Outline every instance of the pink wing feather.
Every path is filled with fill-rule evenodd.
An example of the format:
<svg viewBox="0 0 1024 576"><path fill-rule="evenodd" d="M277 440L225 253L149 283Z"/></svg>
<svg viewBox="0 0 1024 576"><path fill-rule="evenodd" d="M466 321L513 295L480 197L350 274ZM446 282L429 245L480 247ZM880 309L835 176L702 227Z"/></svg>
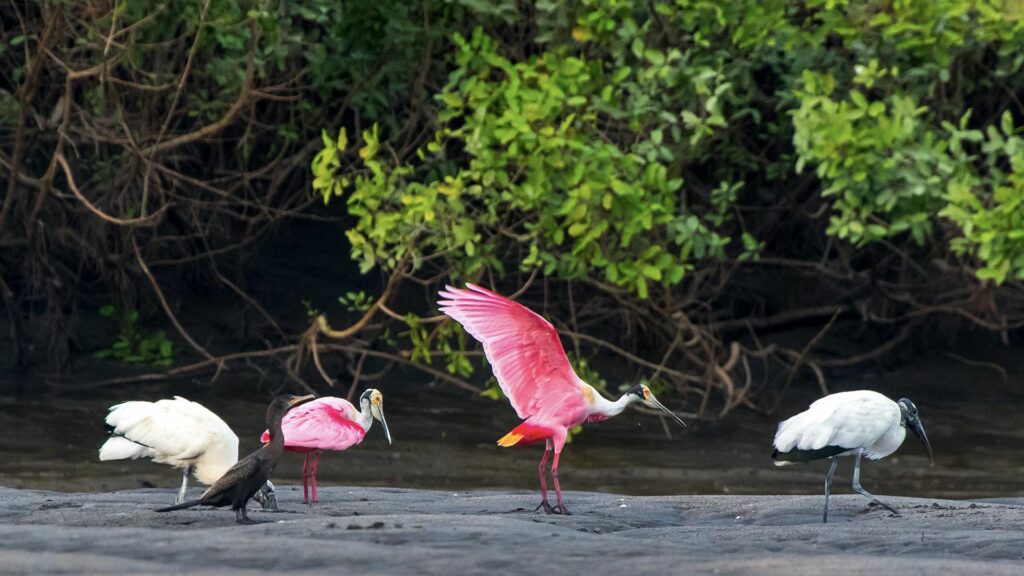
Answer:
<svg viewBox="0 0 1024 576"><path fill-rule="evenodd" d="M282 423L286 449L325 450L343 450L362 442L366 432L359 424L351 419L358 413L350 403L343 399L332 397L323 397L293 408L287 413ZM269 434L265 431L261 439L264 443L269 440Z"/></svg>
<svg viewBox="0 0 1024 576"><path fill-rule="evenodd" d="M476 285L467 283L467 289L448 287L439 293L444 299L438 303L442 312L459 322L471 335L482 343L487 358L502 390L522 420L555 409L582 408L581 381L571 367L555 328L544 318L522 305Z"/></svg>

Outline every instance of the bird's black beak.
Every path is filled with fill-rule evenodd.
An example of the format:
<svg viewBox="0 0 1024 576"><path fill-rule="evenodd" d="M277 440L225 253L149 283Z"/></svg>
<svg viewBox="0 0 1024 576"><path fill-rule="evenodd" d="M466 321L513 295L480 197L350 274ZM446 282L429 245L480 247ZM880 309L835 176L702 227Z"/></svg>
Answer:
<svg viewBox="0 0 1024 576"><path fill-rule="evenodd" d="M933 452L921 421L918 417L914 417L907 422L912 431L920 440L927 450L930 464L933 464Z"/></svg>
<svg viewBox="0 0 1024 576"><path fill-rule="evenodd" d="M660 409L668 414L685 429L687 426L683 420L677 415L662 404L652 394L642 402L651 407Z"/></svg>
<svg viewBox="0 0 1024 576"><path fill-rule="evenodd" d="M315 395L310 394L303 396L292 396L289 400L287 405L289 409L294 407L305 402L315 399Z"/></svg>

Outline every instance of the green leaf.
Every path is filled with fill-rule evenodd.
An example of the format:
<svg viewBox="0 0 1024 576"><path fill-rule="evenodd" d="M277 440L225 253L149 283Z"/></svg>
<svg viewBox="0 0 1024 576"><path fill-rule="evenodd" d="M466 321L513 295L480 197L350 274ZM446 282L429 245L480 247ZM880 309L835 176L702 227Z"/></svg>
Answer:
<svg viewBox="0 0 1024 576"><path fill-rule="evenodd" d="M643 275L648 278L655 281L660 281L662 278L662 274L661 269L655 266L647 264L644 264L641 268Z"/></svg>
<svg viewBox="0 0 1024 576"><path fill-rule="evenodd" d="M1010 111L1006 109L1001 116L1001 120L1000 122L1002 131L1004 135L1009 136L1014 135L1014 126L1013 117Z"/></svg>
<svg viewBox="0 0 1024 576"><path fill-rule="evenodd" d="M589 226L587 222L576 222L569 227L568 232L569 236L575 238L586 232Z"/></svg>

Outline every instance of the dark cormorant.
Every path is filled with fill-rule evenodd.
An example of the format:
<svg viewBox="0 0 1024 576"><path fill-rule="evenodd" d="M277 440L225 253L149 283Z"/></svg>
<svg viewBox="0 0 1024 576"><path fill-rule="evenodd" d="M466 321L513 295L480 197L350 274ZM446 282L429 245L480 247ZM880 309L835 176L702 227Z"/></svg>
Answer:
<svg viewBox="0 0 1024 576"><path fill-rule="evenodd" d="M173 511L200 505L219 507L230 505L236 514L236 522L244 524L259 523L247 517L246 506L248 501L265 483L274 469L283 452L284 438L281 427L282 419L287 411L298 404L313 399L313 395L302 396L280 395L275 398L268 407L266 418L266 424L270 432L270 442L240 460L202 494L199 499L155 510L159 512Z"/></svg>

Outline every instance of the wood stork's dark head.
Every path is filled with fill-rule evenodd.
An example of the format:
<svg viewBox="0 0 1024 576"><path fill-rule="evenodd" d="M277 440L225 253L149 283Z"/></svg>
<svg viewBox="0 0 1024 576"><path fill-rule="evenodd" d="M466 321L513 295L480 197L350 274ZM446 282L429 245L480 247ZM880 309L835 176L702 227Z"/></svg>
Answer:
<svg viewBox="0 0 1024 576"><path fill-rule="evenodd" d="M896 402L900 408L902 417L902 422L904 426L910 428L913 433L918 437L925 447L928 453L930 464L933 460L932 449L919 416L918 410L915 404L910 400L906 398L901 398Z"/></svg>
<svg viewBox="0 0 1024 576"><path fill-rule="evenodd" d="M674 413L657 400L647 385L643 384L637 384L631 388L626 392L626 396L632 401L637 401L649 407L659 409L668 414L685 429L686 423Z"/></svg>

